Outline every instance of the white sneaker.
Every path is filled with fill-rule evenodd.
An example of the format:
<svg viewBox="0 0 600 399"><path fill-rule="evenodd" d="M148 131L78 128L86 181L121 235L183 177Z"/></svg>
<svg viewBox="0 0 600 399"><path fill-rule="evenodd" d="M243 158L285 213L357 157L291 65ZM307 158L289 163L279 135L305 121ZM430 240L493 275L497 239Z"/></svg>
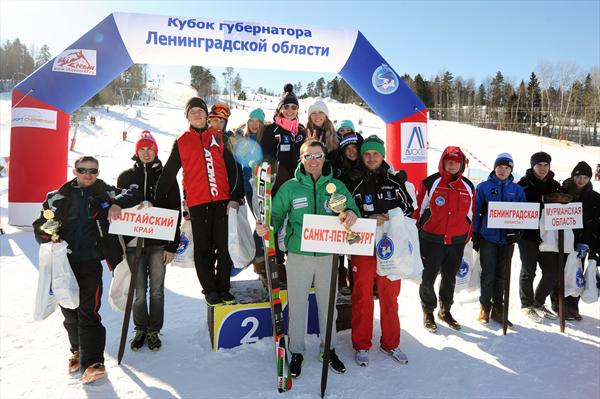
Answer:
<svg viewBox="0 0 600 399"><path fill-rule="evenodd" d="M391 350L387 350L382 347L380 347L380 351L389 355L396 361L402 364L406 364L408 363L408 359L406 355L406 354L403 353L399 347L396 348Z"/></svg>
<svg viewBox="0 0 600 399"><path fill-rule="evenodd" d="M557 320L558 316L554 313L548 309L547 309L545 305L541 306L533 309L542 317L544 317L550 320Z"/></svg>
<svg viewBox="0 0 600 399"><path fill-rule="evenodd" d="M358 365L362 367L366 367L369 363L368 350L357 350L355 356L355 360Z"/></svg>
<svg viewBox="0 0 600 399"><path fill-rule="evenodd" d="M521 309L523 314L531 320L536 323L541 323L543 319L534 309L533 307L527 307Z"/></svg>

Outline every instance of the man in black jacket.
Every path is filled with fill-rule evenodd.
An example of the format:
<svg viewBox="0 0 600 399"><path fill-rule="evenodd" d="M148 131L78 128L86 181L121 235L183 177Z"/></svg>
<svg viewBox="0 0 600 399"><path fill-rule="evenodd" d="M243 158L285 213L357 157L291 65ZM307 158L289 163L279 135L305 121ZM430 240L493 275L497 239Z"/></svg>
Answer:
<svg viewBox="0 0 600 399"><path fill-rule="evenodd" d="M550 319L556 319L556 315L547 309L544 304L546 298L558 280L558 260L556 254L551 252L540 252L539 247L541 241L539 228L535 230L524 230L518 244L521 261L520 281L519 290L522 310L525 315L535 322L541 322L543 317ZM524 190L527 202L538 202L543 210L543 195L560 192L561 188L559 183L554 178L554 173L550 170L551 156L544 152L539 152L532 155L530 161L531 167L518 183ZM538 261L542 272L542 277L534 293L533 284Z"/></svg>
<svg viewBox="0 0 600 399"><path fill-rule="evenodd" d="M35 238L40 243L63 240L68 243L69 254L68 259L79 286L79 307L75 309L60 308L65 318L64 325L68 334L72 355L69 360L68 372L73 373L83 371L82 382L89 383L105 376L104 357L106 331L98 314L102 292L102 272L101 259L105 259L111 269L122 259L122 250L116 236L108 234L108 221L117 219L120 215L121 209L133 206L141 201L138 191L128 190L123 192L96 178L99 173L97 160L90 156L83 156L75 161L73 172L76 178L64 184L59 190L48 193L41 216L33 223ZM43 226L49 219L59 223L58 227L49 232L48 225Z"/></svg>
<svg viewBox="0 0 600 399"><path fill-rule="evenodd" d="M181 215L181 202L178 182L172 184L168 195L161 201L156 201L154 197L155 186L163 169L161 161L157 157L158 150L156 141L149 131L144 130L135 145L134 166L122 172L119 176L117 182L118 187L130 188L140 190L147 205L180 211L174 240L167 242L162 240L144 239L144 245L142 251L142 258L138 265L135 295L133 306L133 316L135 327L135 336L130 345L133 352L141 349L147 340L148 348L154 351L160 350L162 344L158 335L163 326L164 316L164 291L165 265L172 262L179 243ZM130 237L124 237L127 244L127 259L131 268L135 259L135 248L137 239ZM149 287L149 309L146 298Z"/></svg>

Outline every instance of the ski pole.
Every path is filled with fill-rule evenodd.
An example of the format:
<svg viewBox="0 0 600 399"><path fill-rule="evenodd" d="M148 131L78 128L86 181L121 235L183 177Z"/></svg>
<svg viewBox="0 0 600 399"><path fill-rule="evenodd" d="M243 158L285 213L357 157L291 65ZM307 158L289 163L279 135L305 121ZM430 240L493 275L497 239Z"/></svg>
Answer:
<svg viewBox="0 0 600 399"><path fill-rule="evenodd" d="M117 359L118 361L118 365L120 365L124 354L125 344L127 336L132 306L135 290L137 275L142 252L144 239L140 237L137 237L137 242L133 265L129 265L131 272L131 278L128 293L125 312L123 320L122 329Z"/></svg>
<svg viewBox="0 0 600 399"><path fill-rule="evenodd" d="M332 256L331 276L330 285L329 298L326 327L324 348L321 381L321 398L323 398L326 390L328 374L329 358L332 332L333 316L336 299L336 295L337 275L339 259L337 253Z"/></svg>

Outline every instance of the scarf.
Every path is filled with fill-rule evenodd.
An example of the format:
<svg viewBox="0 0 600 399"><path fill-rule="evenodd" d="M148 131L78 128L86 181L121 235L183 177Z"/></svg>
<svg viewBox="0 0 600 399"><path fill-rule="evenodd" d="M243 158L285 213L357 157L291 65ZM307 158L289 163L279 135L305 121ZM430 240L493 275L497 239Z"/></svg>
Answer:
<svg viewBox="0 0 600 399"><path fill-rule="evenodd" d="M292 133L292 137L296 135L298 131L299 122L297 116L295 119L291 120L284 118L280 116L276 116L275 119L276 124L282 128Z"/></svg>

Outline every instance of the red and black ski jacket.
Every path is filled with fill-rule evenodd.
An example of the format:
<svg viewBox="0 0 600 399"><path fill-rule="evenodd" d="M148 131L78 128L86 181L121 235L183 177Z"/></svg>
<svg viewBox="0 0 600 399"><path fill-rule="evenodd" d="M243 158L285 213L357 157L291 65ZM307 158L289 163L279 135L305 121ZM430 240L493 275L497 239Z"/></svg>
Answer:
<svg viewBox="0 0 600 399"><path fill-rule="evenodd" d="M176 180L176 176L180 168L183 168L183 184L186 196L186 202L188 207L219 201L225 201L229 200L241 202L244 196L244 191L242 181L242 169L236 162L231 152L227 147L222 132L211 127L207 129L197 129L191 128L181 135L175 142L156 187L156 198L160 200L168 195L171 186Z"/></svg>
<svg viewBox="0 0 600 399"><path fill-rule="evenodd" d="M475 206L475 189L473 183L462 175L468 162L464 154L459 147L449 146L441 155L438 168L439 172L429 176L422 181L418 190L417 197L418 208L415 215L419 222L420 232L420 237L426 240L447 245L456 244L462 244L468 242L472 233L472 223ZM451 175L443 169L443 160L446 155L453 152L458 153L462 159L460 171L455 175Z"/></svg>
<svg viewBox="0 0 600 399"><path fill-rule="evenodd" d="M181 210L181 201L179 187L176 181L172 186L167 196L159 201L154 198L156 183L163 170L162 162L157 158L152 162L144 164L137 155L133 158L135 162L133 167L124 171L118 176L117 183L117 187L122 187L140 190L143 195L143 199L151 202L153 206L163 208L175 210L179 212L176 233L173 241L169 241L153 239L148 238L144 239L144 246L154 246L165 245L165 251L173 253L178 249L180 236ZM124 236L125 243L131 241L134 237Z"/></svg>

